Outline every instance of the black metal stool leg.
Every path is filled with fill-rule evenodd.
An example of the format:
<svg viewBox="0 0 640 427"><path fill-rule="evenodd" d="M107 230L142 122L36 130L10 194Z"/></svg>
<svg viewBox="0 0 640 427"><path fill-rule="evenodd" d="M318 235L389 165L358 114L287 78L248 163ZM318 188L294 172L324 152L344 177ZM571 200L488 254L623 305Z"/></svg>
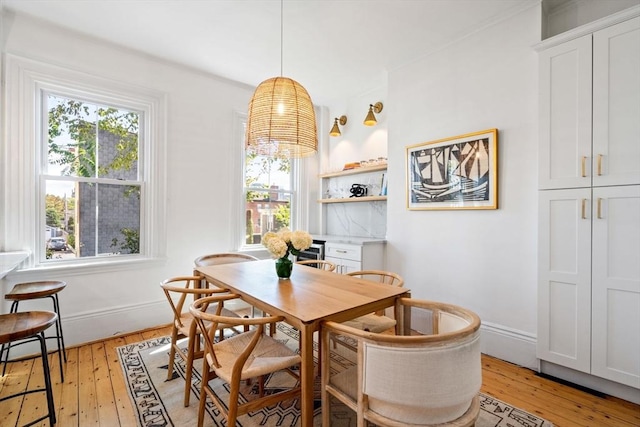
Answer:
<svg viewBox="0 0 640 427"><path fill-rule="evenodd" d="M44 331L37 335L37 337L40 342L42 363L43 365L43 371L45 383L45 387L47 399L48 410L49 412L48 416L50 421L51 426L55 425L56 421L54 401L49 368L48 359L48 355L46 345L46 340Z"/></svg>
<svg viewBox="0 0 640 427"><path fill-rule="evenodd" d="M9 362L9 354L11 346L10 342L2 345L0 349L0 362L3 362L3 366L2 375L3 377L6 373L6 369ZM16 313L17 311L18 305L18 301L13 301L10 309L10 313ZM2 358L5 351L5 347L6 349L6 357Z"/></svg>
<svg viewBox="0 0 640 427"><path fill-rule="evenodd" d="M60 310L58 295L54 293L53 297L54 301L54 310L57 315L57 326L56 330L58 335L58 349L62 351L64 357L64 361L67 362L66 347L64 341L64 336L62 328L62 324Z"/></svg>
<svg viewBox="0 0 640 427"><path fill-rule="evenodd" d="M66 352L62 335L62 328L58 302L57 294L55 294L50 296L53 302L54 311L57 315L57 320L55 324L56 336L55 335L58 350L59 368L60 368L61 382L64 383L64 379L63 356L66 363Z"/></svg>

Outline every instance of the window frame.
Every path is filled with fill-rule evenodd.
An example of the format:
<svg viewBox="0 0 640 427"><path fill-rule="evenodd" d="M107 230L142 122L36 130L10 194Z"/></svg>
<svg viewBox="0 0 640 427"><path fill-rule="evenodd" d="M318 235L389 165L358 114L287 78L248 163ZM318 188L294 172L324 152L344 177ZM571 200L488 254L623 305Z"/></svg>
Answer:
<svg viewBox="0 0 640 427"><path fill-rule="evenodd" d="M166 208L165 204L166 180L162 172L166 167L166 94L28 59L15 55L7 54L5 63L6 91L5 101L3 106L5 126L5 183L3 198L4 204L3 209L7 214L1 230L5 249L26 248L32 253L15 274L25 271L60 269L97 270L126 268L126 264L138 266L140 262L156 261L165 257L166 249ZM139 129L140 138L138 160L141 173L140 180L142 184L140 230L140 254L119 255L111 257L101 256L52 261L46 260L45 217L45 177L48 145L47 140L48 114L44 100L45 93L54 93L62 96L126 108L141 112L144 116Z"/></svg>
<svg viewBox="0 0 640 427"><path fill-rule="evenodd" d="M237 221L233 238L235 250L243 252L258 252L258 256L268 253L262 244L247 244L244 239L246 227L245 220L245 190L246 174L245 161L246 156L245 137L245 126L247 119L247 113L234 112L234 145L238 147L236 156L237 162L235 177L233 184L240 191L234 192L241 195L235 203L236 208L232 216ZM308 210L308 181L305 177L309 158L291 158L290 189L285 191L291 194L290 213L290 230L306 229Z"/></svg>

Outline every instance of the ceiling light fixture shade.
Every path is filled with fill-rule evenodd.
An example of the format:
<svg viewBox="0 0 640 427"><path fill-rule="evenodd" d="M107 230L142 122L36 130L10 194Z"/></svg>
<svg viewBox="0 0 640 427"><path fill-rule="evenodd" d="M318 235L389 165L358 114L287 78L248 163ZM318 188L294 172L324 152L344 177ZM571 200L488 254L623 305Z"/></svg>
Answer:
<svg viewBox="0 0 640 427"><path fill-rule="evenodd" d="M280 0L281 25L280 32L280 77L269 78L258 85L249 104L246 132L245 146L247 150L252 151L260 155L291 158L308 156L317 152L318 140L314 106L308 93L304 87L294 80L283 76L283 6L284 0Z"/></svg>
<svg viewBox="0 0 640 427"><path fill-rule="evenodd" d="M382 102L377 102L374 104L370 104L369 110L367 114L363 123L367 126L373 126L377 124L377 120L374 114L374 113L378 114L383 110L383 106Z"/></svg>
<svg viewBox="0 0 640 427"><path fill-rule="evenodd" d="M294 80L286 77L275 77L264 81L257 87L249 104L248 117L246 131L246 147L261 155L272 156L303 157L314 154L317 150L318 141L314 107L310 97L304 87Z"/></svg>
<svg viewBox="0 0 640 427"><path fill-rule="evenodd" d="M339 128L338 123L343 126L347 123L347 119L346 115L342 115L340 118L336 118L335 117L333 126L330 131L329 135L333 137L341 136L341 133Z"/></svg>

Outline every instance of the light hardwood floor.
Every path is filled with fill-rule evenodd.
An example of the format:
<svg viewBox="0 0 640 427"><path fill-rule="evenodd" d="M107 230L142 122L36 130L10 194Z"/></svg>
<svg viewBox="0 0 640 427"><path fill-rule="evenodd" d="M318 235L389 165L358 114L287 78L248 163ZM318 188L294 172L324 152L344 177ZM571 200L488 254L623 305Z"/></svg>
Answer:
<svg viewBox="0 0 640 427"><path fill-rule="evenodd" d="M57 355L50 355L51 370L58 421L57 427L86 426L136 426L134 414L127 392L115 348L119 346L169 334L170 327L158 328L68 349L68 360L65 372L65 383L60 383ZM538 376L534 372L491 357L483 356L483 381L482 392L551 421L558 427L640 427L640 406L609 396L600 397ZM43 393L34 393L25 397L0 403L0 425L7 426L21 425L46 413L46 402ZM0 378L0 398L22 389L43 386L41 363L36 359L11 363L5 376ZM38 425L49 425L45 422Z"/></svg>

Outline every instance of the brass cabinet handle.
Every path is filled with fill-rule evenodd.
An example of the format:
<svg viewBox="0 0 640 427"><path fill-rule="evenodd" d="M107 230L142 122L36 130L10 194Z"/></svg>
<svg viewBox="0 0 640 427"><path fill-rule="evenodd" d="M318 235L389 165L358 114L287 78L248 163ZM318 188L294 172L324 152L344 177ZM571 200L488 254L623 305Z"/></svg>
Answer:
<svg viewBox="0 0 640 427"><path fill-rule="evenodd" d="M581 218L583 219L587 219L586 216L586 199L582 199L581 206Z"/></svg>
<svg viewBox="0 0 640 427"><path fill-rule="evenodd" d="M597 159L597 175L600 176L602 175L602 159L603 155L602 154L598 154Z"/></svg>
<svg viewBox="0 0 640 427"><path fill-rule="evenodd" d="M586 177L586 162L587 158L586 156L582 156L581 161L581 175L582 177Z"/></svg>
<svg viewBox="0 0 640 427"><path fill-rule="evenodd" d="M602 203L602 198L598 198L597 201L597 217L598 219L602 219L601 211Z"/></svg>

